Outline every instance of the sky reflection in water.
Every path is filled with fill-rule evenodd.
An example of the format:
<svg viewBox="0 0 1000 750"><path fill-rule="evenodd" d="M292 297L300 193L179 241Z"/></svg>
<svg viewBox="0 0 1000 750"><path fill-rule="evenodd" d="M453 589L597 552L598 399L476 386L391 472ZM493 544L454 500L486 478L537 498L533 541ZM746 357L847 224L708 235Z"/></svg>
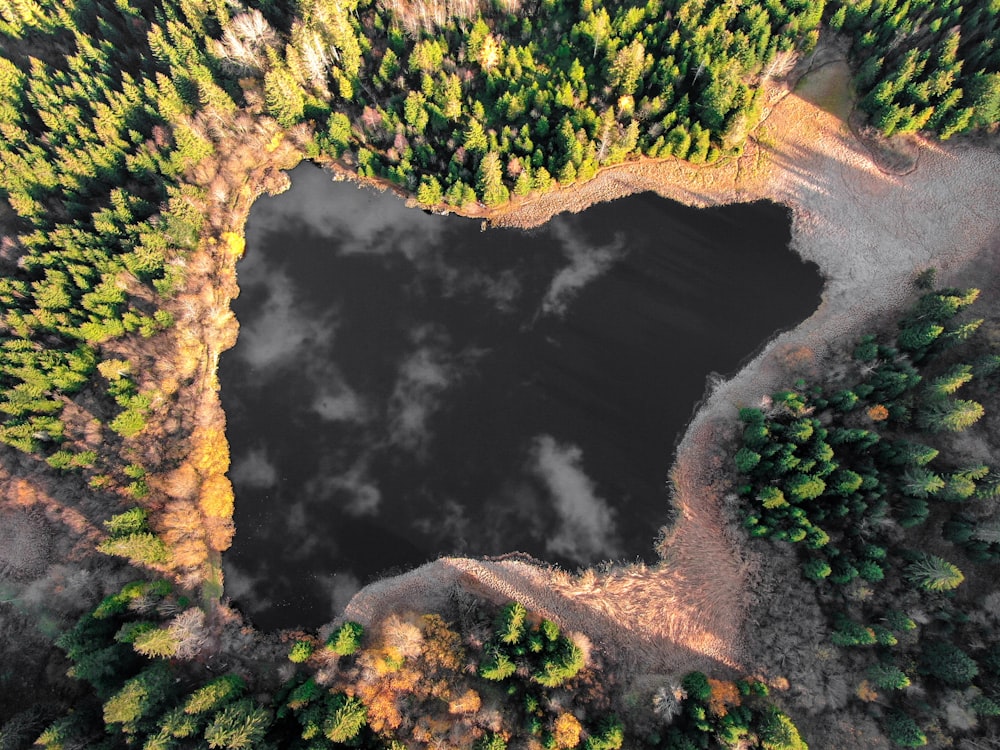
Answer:
<svg viewBox="0 0 1000 750"><path fill-rule="evenodd" d="M697 212L648 194L598 206L578 216L560 216L536 231L480 230L478 222L426 215L391 196L337 182L312 165L296 168L289 193L257 201L248 224L248 252L238 266L241 295L233 305L242 326L238 343L221 361L220 376L233 458L230 474L236 489L236 541L224 558L228 593L263 627L322 624L338 611L361 584L383 573L411 567L445 553L484 555L520 550L571 567L610 558L653 558L651 543L669 513L665 481L673 444L712 372L730 372L777 329L793 325L816 308L821 284L816 271L785 250L789 226L783 209L766 203Z"/></svg>

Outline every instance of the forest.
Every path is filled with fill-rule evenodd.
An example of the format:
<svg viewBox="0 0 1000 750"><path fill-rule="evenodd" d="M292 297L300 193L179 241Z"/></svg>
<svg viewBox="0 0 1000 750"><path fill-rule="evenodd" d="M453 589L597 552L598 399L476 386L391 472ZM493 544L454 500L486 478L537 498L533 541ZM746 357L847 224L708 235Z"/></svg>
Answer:
<svg viewBox="0 0 1000 750"><path fill-rule="evenodd" d="M1 716L3 748L39 740L43 747L149 747L386 746L460 728L483 747L500 748L513 738L547 747L619 748L630 729L611 713L582 652L551 623L513 608L473 616L460 632L432 618L402 625L410 644L386 645L392 638L343 630L325 640L308 634L268 662L283 681L251 667L207 681L198 660L223 624L215 567L233 532L225 434L206 425L150 434L182 407L203 363L194 356L167 376L153 374L155 363L176 355L185 334L174 325L199 246L215 239L209 208L218 197L201 172L257 138L267 154L289 148L395 186L428 208L502 207L527 197L588 181L602 168L633 159L680 159L703 166L738 156L762 116L765 89L813 51L822 32L849 40L860 106L886 136L919 132L941 139L995 129L1000 113L999 8L995 2L765 0L738 4L708 0L472 2L145 0L0 0L0 440L6 465L24 465L63 487L100 516L98 550L144 571L58 637L73 677L88 684L81 709L54 721L50 709ZM1000 481L993 466L945 456L909 433L938 436L969 427L983 415L980 402L952 394L995 386L996 355L954 360L976 326L955 316L975 299L971 291L944 290L925 296L892 343L862 341L856 358L866 377L831 394L820 383L777 394L769 410L744 409L745 443L735 454L749 535L798 545L806 574L830 608L834 642L864 664L888 734L913 747L941 727L940 705L957 705L978 723L998 714L1000 659L989 646L970 650L994 625L960 608L963 573L946 555L952 547L977 566L1000 555L995 521L974 501L997 497ZM659 747L801 746L795 727L754 677L720 682L695 673L658 693L666 730L633 740ZM433 704L445 724L407 725L410 714L390 715L399 695ZM920 596L927 623L883 605ZM929 547L908 538L940 521L943 536ZM214 250L239 256L242 237L227 231ZM162 445L198 445L182 467ZM504 707L495 726L477 717L486 702ZM919 678L931 691L918 701L900 688ZM232 642L253 646L253 638L231 622ZM441 687L415 677L440 670ZM337 679L315 678L337 662Z"/></svg>
<svg viewBox="0 0 1000 750"><path fill-rule="evenodd" d="M96 418L123 441L141 434L150 409L165 408L174 394L141 382L133 362L115 354L131 340L154 337L173 322L164 304L181 283L185 256L198 242L205 196L184 176L201 160L211 157L244 112L272 116L283 129L307 127L307 156L339 159L364 176L390 180L427 205L504 204L513 198L590 179L600 167L640 156L710 162L739 151L760 116L763 84L815 45L825 10L831 25L853 35L862 105L887 134L926 129L943 137L996 124L1000 107L1000 51L992 49L1000 11L989 4L849 3L827 9L821 1L751 4L649 1L646 5L542 2L535 7L391 6L323 1L293 9L268 3L234 12L229 2L72 3L4 0L0 13L4 55L0 60L2 193L13 212L2 258L3 365L0 440L18 450L41 455L57 470L87 469L93 483L116 482L142 500L141 466L104 462L62 418L66 403L84 392L102 402ZM566 32L534 35L532 25Z"/></svg>
<svg viewBox="0 0 1000 750"><path fill-rule="evenodd" d="M851 372L859 379L810 384L800 380L794 388L774 394L765 406L741 409L742 438L732 460L743 482L736 491L743 499L744 525L751 536L795 545L803 576L814 583L833 645L843 650L860 677L855 698L871 706L888 737L899 747L917 747L990 727L1000 715L1000 690L994 609L996 595L965 594L971 584L981 593L1000 554L995 500L1000 496L1000 469L955 447L971 445L954 438L971 430L985 415L982 400L995 399L1000 379L1000 354L975 337L984 320L967 314L980 290L951 288L927 291L899 322L895 337L865 336L855 345Z"/></svg>

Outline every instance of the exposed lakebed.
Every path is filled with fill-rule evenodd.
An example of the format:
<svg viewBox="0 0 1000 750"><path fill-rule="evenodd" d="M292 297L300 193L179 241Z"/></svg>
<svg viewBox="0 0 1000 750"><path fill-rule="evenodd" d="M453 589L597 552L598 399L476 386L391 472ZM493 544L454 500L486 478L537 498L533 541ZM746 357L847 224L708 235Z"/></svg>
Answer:
<svg viewBox="0 0 1000 750"><path fill-rule="evenodd" d="M393 195L333 181L315 166L296 168L289 192L257 201L247 224L247 256L238 265L241 295L232 305L242 327L236 347L223 356L219 369L236 494L236 542L224 556L227 591L260 627L315 626L330 619L362 583L445 554L488 555L520 551L572 568L606 559L653 559L652 541L670 513L666 481L674 445L712 372L730 373L776 331L793 326L816 309L822 284L816 269L788 251L789 221L786 209L766 202L697 211L647 193L560 217L533 231L481 230L478 222L409 210Z"/></svg>

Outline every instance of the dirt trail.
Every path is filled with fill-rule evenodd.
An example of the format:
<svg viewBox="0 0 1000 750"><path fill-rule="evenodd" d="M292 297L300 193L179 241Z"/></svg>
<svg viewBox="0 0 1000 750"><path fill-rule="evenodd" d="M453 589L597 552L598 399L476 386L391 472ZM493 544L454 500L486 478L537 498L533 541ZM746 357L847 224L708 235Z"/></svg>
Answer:
<svg viewBox="0 0 1000 750"><path fill-rule="evenodd" d="M697 168L674 161L633 163L606 170L586 185L536 198L490 219L497 225L534 226L563 211L579 211L594 203L648 190L696 206L766 199L787 205L793 212L792 246L803 258L817 263L827 282L820 309L796 329L777 337L735 377L719 385L700 407L679 448L674 473L679 520L660 547L663 563L653 567L629 567L604 573L590 571L578 577L519 561L483 561L447 558L362 589L350 603L344 615L370 624L399 609L428 610L443 607L455 586L500 599L516 599L558 621L566 629L583 631L625 673L678 673L688 669L753 668L743 647L742 625L752 595L746 584L753 565L726 521L726 509L711 479L721 471L719 444L737 406L755 403L785 382L791 372L818 370L836 338L861 330L868 321L899 305L909 292L913 273L931 265L943 270L960 267L997 243L1000 233L1000 155L995 145L964 143L942 145L913 139L905 146L918 154L916 168L904 176L882 173L846 123L852 107L846 62L826 48L794 92L780 98L740 159L712 168Z"/></svg>

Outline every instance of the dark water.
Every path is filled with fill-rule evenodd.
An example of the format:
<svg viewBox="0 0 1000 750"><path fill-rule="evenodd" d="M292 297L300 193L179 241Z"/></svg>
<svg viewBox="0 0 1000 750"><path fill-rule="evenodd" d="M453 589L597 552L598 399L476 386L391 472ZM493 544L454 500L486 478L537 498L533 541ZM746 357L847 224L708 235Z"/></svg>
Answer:
<svg viewBox="0 0 1000 750"><path fill-rule="evenodd" d="M259 200L249 217L247 255L239 264L240 295L233 307L242 327L237 346L222 358L220 373L237 500L235 545L224 557L227 591L261 627L316 626L331 618L362 583L448 553L487 555L518 550L571 567L610 558L653 559L652 542L669 513L665 482L674 444L712 372L731 372L775 332L807 317L818 304L822 280L786 248L790 228L784 208L764 203L698 211L646 194L592 208L582 215L559 217L537 231L480 230L480 223L407 209L393 196L333 182L315 166L296 168L289 193Z"/></svg>

